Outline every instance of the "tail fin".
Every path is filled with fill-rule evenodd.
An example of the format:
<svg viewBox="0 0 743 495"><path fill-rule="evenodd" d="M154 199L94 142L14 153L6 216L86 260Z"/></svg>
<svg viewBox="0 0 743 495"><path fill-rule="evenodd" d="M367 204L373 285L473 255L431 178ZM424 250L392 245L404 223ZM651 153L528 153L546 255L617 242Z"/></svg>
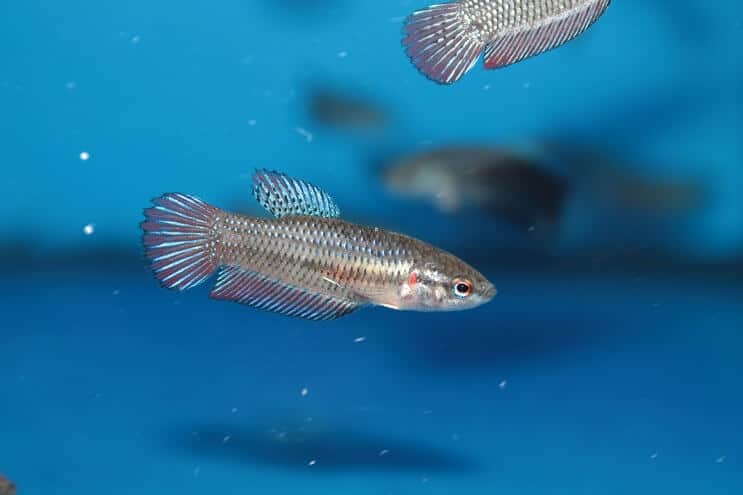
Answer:
<svg viewBox="0 0 743 495"><path fill-rule="evenodd" d="M410 59L420 72L430 79L443 84L451 84L458 80L475 65L485 46L465 24L459 11L460 7L459 2L435 5L413 13L405 20L403 44Z"/></svg>
<svg viewBox="0 0 743 495"><path fill-rule="evenodd" d="M146 256L150 262L155 275L163 287L181 291L191 288L201 283L211 275L219 266L218 254L216 250L214 224L219 210L195 197L177 193L169 193L153 200L154 206L144 210L145 220L141 225L144 233L143 242Z"/></svg>

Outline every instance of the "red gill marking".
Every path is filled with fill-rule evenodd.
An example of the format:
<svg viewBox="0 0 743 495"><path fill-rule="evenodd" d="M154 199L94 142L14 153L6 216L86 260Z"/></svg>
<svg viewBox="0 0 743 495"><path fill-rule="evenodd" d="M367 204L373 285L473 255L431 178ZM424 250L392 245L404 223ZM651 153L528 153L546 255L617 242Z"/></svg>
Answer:
<svg viewBox="0 0 743 495"><path fill-rule="evenodd" d="M414 271L410 273L408 283L411 289L416 285L418 281L417 273L418 272Z"/></svg>

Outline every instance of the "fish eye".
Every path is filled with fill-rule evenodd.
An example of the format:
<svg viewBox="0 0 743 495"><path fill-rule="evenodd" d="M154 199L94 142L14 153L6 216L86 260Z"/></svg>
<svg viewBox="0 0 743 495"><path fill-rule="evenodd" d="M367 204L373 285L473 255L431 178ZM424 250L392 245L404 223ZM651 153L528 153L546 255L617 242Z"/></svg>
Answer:
<svg viewBox="0 0 743 495"><path fill-rule="evenodd" d="M461 297L466 297L471 295L473 287L472 283L468 280L462 279L455 279L453 283L453 291L456 296Z"/></svg>

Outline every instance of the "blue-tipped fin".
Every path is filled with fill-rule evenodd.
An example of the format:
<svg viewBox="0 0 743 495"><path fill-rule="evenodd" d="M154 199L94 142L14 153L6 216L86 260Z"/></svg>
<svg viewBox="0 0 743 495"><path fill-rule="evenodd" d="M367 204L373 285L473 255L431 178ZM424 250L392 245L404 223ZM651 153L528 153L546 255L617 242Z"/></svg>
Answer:
<svg viewBox="0 0 743 495"><path fill-rule="evenodd" d="M332 197L317 186L304 181L292 178L282 173L262 169L256 171L253 176L253 193L257 201L267 210L276 217L281 217L293 215L306 215L330 218L339 217L341 212Z"/></svg>

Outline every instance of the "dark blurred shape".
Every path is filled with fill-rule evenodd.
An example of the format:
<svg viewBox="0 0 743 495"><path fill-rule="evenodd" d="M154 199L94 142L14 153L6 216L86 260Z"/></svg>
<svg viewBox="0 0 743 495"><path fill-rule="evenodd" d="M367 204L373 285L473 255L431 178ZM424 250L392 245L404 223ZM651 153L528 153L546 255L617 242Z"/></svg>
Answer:
<svg viewBox="0 0 743 495"><path fill-rule="evenodd" d="M639 170L657 170L655 166L640 167L618 153L572 142L545 142L544 149L545 153L562 164L579 190L587 195L590 201L600 207L613 209L629 215L659 216L687 214L703 206L708 196L706 189L698 182L688 179L666 179L650 177Z"/></svg>
<svg viewBox="0 0 743 495"><path fill-rule="evenodd" d="M518 227L528 229L551 230L559 222L568 190L568 183L563 177L552 171L541 161L511 150L473 146L469 146L440 148L408 155L396 160L383 170L383 179L388 188L402 195L413 198L423 198L433 202L440 210L450 213L473 207L505 219Z"/></svg>
<svg viewBox="0 0 743 495"><path fill-rule="evenodd" d="M464 472L474 469L474 465L469 461L451 452L440 451L428 445L366 433L335 428L324 429L317 425L315 420L282 424L271 422L276 426L258 425L247 428L225 424L206 424L171 432L167 441L170 446L192 455L216 458L241 463L269 465L297 470L319 470L325 472L342 472L356 470L407 472Z"/></svg>
<svg viewBox="0 0 743 495"><path fill-rule="evenodd" d="M16 490L15 485L1 474L0 475L0 495L16 495Z"/></svg>
<svg viewBox="0 0 743 495"><path fill-rule="evenodd" d="M387 125L389 119L384 110L378 105L370 100L351 91L343 91L325 87L314 86L309 93L309 110L312 118L321 124L341 130L360 132L379 131Z"/></svg>

